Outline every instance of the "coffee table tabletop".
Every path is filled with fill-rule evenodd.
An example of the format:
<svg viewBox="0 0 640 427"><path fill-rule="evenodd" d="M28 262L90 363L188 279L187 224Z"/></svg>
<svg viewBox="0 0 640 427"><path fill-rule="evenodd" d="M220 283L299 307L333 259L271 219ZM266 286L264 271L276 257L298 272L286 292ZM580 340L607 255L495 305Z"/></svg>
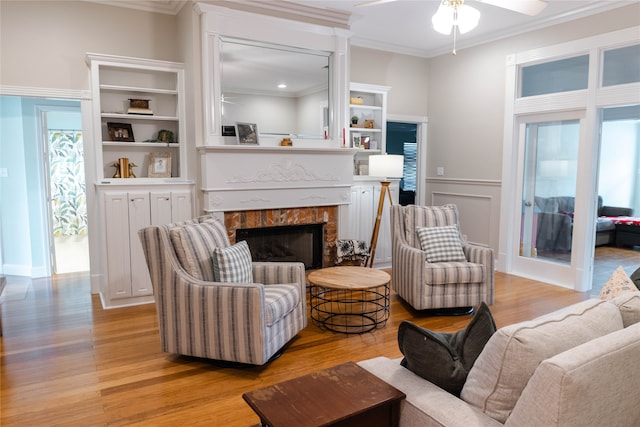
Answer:
<svg viewBox="0 0 640 427"><path fill-rule="evenodd" d="M337 289L363 290L383 286L390 282L390 278L389 274L381 270L358 266L337 266L316 270L310 273L308 277L309 282L326 288Z"/></svg>
<svg viewBox="0 0 640 427"><path fill-rule="evenodd" d="M306 375L243 394L243 398L259 416L263 426L277 427L360 426L377 427L398 425L400 401L405 398L405 394L354 363L350 362Z"/></svg>

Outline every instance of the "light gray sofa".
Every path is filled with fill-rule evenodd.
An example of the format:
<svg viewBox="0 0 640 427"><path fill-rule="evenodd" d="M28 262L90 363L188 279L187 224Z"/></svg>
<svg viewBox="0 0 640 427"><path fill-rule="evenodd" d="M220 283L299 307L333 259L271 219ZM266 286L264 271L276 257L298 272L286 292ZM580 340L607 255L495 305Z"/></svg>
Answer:
<svg viewBox="0 0 640 427"><path fill-rule="evenodd" d="M595 299L584 301L536 319L500 328L490 339L470 371L460 397L451 394L416 375L399 364L402 358L394 359L380 357L359 362L361 366L405 393L407 397L401 404L400 427L447 426L514 426L539 427L630 426L640 425L640 406L638 402L638 386L640 379L640 291L618 296L610 301Z"/></svg>

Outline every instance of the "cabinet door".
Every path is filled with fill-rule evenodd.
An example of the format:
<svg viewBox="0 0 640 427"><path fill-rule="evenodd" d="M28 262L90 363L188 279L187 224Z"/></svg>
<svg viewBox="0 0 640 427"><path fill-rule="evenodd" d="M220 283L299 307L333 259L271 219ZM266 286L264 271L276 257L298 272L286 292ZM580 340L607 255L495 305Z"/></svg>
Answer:
<svg viewBox="0 0 640 427"><path fill-rule="evenodd" d="M350 207L350 230L352 230L352 238L364 241L369 245L373 228L375 213L373 209L373 186L369 185L359 185L352 188L352 203Z"/></svg>
<svg viewBox="0 0 640 427"><path fill-rule="evenodd" d="M130 241L129 238L129 205L127 193L109 193L104 194L106 257L106 291L111 299L120 298L131 297Z"/></svg>
<svg viewBox="0 0 640 427"><path fill-rule="evenodd" d="M172 222L186 221L193 218L192 206L192 202L191 191L185 190L183 191L175 191L171 193L172 219L171 217Z"/></svg>
<svg viewBox="0 0 640 427"><path fill-rule="evenodd" d="M129 241L130 249L131 279L132 296L152 295L152 288L145 258L142 250L142 246L138 236L138 230L151 225L149 192L141 192L139 193L128 193L129 199Z"/></svg>
<svg viewBox="0 0 640 427"><path fill-rule="evenodd" d="M172 220L172 196L170 192L150 192L151 216L151 225L159 225L170 224L175 221Z"/></svg>

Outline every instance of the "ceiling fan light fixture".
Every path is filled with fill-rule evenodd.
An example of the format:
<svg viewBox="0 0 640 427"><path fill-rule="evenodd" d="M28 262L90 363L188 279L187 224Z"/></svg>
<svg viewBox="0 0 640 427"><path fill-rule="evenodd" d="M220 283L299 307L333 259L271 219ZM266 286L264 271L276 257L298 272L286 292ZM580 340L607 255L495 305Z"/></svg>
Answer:
<svg viewBox="0 0 640 427"><path fill-rule="evenodd" d="M480 18L480 12L476 9L470 6L464 5L462 0L443 0L436 13L432 18L432 24L435 31L445 35L450 35L454 27L458 27L458 31L463 34L472 30L477 26Z"/></svg>

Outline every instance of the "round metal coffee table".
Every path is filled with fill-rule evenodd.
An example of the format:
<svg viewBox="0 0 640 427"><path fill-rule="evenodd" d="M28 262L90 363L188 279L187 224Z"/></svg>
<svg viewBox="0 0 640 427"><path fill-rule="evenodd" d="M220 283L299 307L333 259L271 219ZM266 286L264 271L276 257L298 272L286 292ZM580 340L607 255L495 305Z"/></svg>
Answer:
<svg viewBox="0 0 640 427"><path fill-rule="evenodd" d="M335 332L351 334L367 332L384 326L389 316L390 308L389 288L390 276L386 272L375 269L357 266L339 266L317 270L310 273L308 277L310 284L310 315L312 320L319 323L327 329Z"/></svg>

